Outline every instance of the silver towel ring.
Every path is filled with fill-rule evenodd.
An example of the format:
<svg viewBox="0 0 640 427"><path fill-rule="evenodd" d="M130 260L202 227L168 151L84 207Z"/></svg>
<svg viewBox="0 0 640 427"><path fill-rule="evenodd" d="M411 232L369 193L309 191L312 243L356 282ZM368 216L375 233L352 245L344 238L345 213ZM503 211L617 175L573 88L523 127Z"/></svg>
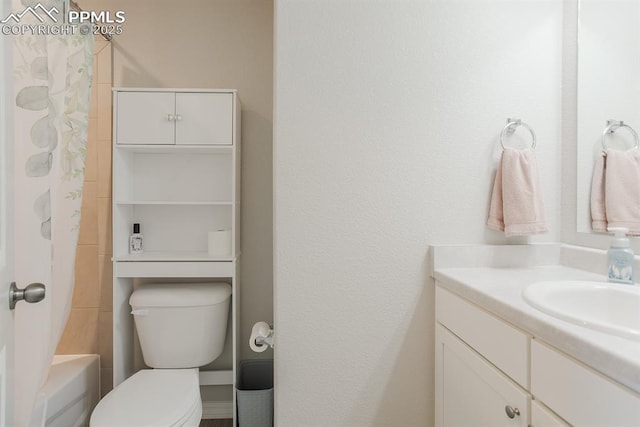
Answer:
<svg viewBox="0 0 640 427"><path fill-rule="evenodd" d="M518 126L522 126L527 129L530 133L532 137L531 149L535 149L536 145L536 135L532 128L527 124L519 119L514 119L508 118L506 126L502 130L500 134L500 142L503 149L505 149L504 138L505 133L513 134Z"/></svg>
<svg viewBox="0 0 640 427"><path fill-rule="evenodd" d="M621 128L626 128L631 133L634 138L635 146L630 149L636 149L640 148L640 143L639 136L633 128L622 121L607 120L607 125L602 134L602 139L601 143L605 154L608 149L606 142L606 138L607 134L613 134L617 130Z"/></svg>

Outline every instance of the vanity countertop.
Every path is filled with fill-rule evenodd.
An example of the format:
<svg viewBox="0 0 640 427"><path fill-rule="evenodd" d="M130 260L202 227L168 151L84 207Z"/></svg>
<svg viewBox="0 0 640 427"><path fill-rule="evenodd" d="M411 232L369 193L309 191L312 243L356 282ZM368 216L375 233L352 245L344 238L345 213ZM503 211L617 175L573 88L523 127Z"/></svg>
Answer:
<svg viewBox="0 0 640 427"><path fill-rule="evenodd" d="M534 282L552 280L577 280L604 281L604 276L560 265L550 265L519 268L476 267L470 268L438 268L433 272L433 276L440 286L459 295L532 335L548 343L633 390L640 393L640 342L589 329L553 317L531 307L522 297L523 289Z"/></svg>

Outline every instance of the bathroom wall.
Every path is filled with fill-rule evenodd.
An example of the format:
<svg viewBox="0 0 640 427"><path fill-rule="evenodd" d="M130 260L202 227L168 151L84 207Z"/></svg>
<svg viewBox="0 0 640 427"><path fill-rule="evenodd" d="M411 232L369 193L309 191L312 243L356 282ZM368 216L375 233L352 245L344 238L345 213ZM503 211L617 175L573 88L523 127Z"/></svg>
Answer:
<svg viewBox="0 0 640 427"><path fill-rule="evenodd" d="M75 283L71 313L56 354L100 354L101 374L101 386L103 395L112 388L112 287L113 283L111 261L112 248L111 229L111 153L112 107L111 98L112 76L112 45L101 37L95 37L94 68L86 157L85 178L79 237L75 265Z"/></svg>
<svg viewBox="0 0 640 427"><path fill-rule="evenodd" d="M86 10L124 11L126 19L122 34L113 38L113 87L237 88L242 105L242 210L241 231L242 235L241 282L241 343L248 343L240 349L240 358L274 357L270 351L258 355L249 351L248 341L252 324L259 320L272 321L272 149L273 57L273 2L269 0L196 0L188 2L178 2L171 0L80 0L79 5Z"/></svg>
<svg viewBox="0 0 640 427"><path fill-rule="evenodd" d="M560 240L562 1L383 1L277 0L275 12L274 202L276 369L275 405L277 425L330 426L368 426L379 425L428 426L433 424L433 283L427 275L428 244L459 243L512 243ZM537 157L550 233L532 238L507 239L485 226L494 171L500 151L498 137L507 117L519 117L531 125L538 137Z"/></svg>

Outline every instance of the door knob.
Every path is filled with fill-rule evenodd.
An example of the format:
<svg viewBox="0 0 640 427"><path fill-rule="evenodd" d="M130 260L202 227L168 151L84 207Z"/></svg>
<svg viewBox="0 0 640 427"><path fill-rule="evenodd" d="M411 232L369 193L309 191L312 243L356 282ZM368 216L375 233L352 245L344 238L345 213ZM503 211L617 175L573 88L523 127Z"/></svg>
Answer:
<svg viewBox="0 0 640 427"><path fill-rule="evenodd" d="M15 282L12 282L10 286L9 297L9 306L12 311L14 309L17 302L23 300L29 303L36 303L42 301L45 297L45 285L41 283L32 283L27 286L23 289L18 288Z"/></svg>

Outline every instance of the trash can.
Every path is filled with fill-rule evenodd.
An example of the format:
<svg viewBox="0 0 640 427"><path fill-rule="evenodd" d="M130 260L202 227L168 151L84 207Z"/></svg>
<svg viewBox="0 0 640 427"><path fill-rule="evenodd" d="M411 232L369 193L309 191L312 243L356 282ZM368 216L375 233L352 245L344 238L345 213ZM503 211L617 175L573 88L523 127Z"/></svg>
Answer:
<svg viewBox="0 0 640 427"><path fill-rule="evenodd" d="M237 415L238 427L273 427L273 360L269 359L257 359L240 361L236 385Z"/></svg>

